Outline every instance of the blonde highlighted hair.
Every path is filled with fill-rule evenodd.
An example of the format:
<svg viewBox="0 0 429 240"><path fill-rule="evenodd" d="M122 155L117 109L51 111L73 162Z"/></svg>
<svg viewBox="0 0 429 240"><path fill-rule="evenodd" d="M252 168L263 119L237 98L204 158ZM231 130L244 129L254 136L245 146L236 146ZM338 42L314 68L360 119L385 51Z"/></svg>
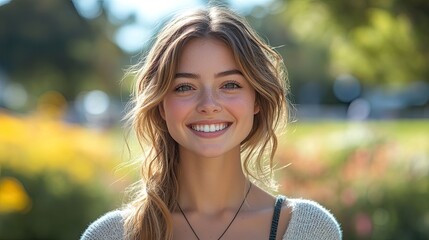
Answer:
<svg viewBox="0 0 429 240"><path fill-rule="evenodd" d="M150 157L144 160L142 166L142 177L137 194L129 206L131 210L125 221L125 231L127 239L172 239L172 223L171 214L176 208L175 202L178 196L178 183L177 172L179 161L178 145L169 134L166 124L160 114L158 107L162 102L175 76L180 52L189 40L197 38L213 38L224 42L231 50L238 66L256 92L256 102L260 110L254 117L254 124L248 136L241 144L244 172L258 185L272 186L273 156L277 147L276 128L287 121L286 106L287 79L282 58L266 44L248 24L244 19L232 11L222 7L207 7L209 8L195 10L175 17L160 31L149 53L135 71L136 83L133 94L132 109L127 116L133 128L142 147L146 145L150 146L151 152Z"/></svg>

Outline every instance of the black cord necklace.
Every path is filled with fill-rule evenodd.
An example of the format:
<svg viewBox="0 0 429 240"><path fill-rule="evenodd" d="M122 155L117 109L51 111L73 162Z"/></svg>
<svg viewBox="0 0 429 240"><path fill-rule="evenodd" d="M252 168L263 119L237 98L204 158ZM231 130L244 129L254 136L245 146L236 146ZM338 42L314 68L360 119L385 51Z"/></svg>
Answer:
<svg viewBox="0 0 429 240"><path fill-rule="evenodd" d="M224 231L220 236L218 239L219 240L222 238L234 221L239 213L245 201L246 200L252 186L252 183L250 183L250 185L246 194L243 200L234 216ZM184 212L180 206L178 202L177 201L177 205L181 213L192 231L197 239L200 240L200 239L192 226L186 216Z"/></svg>

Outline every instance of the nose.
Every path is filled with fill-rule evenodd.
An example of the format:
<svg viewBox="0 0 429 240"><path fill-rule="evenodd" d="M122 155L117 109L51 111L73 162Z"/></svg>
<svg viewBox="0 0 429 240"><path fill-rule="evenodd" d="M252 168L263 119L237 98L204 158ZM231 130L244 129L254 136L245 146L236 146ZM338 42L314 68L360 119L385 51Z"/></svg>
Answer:
<svg viewBox="0 0 429 240"><path fill-rule="evenodd" d="M201 94L197 107L197 111L201 113L207 114L220 112L223 109L216 98L215 93L214 93L211 91L205 91Z"/></svg>

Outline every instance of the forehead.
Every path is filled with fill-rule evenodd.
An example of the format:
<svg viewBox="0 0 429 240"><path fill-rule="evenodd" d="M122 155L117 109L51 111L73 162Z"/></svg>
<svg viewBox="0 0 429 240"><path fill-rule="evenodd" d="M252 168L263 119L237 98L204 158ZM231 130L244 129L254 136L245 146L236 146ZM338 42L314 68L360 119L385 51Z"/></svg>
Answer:
<svg viewBox="0 0 429 240"><path fill-rule="evenodd" d="M219 71L230 69L237 69L237 65L232 51L225 43L219 40L212 38L195 38L187 42L182 49L178 61L178 71L183 71L211 69L216 69Z"/></svg>

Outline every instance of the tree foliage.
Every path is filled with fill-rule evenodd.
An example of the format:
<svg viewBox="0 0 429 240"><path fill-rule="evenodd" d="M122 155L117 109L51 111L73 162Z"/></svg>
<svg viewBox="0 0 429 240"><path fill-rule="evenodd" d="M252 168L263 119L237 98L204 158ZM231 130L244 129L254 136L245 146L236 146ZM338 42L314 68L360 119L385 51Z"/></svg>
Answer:
<svg viewBox="0 0 429 240"><path fill-rule="evenodd" d="M334 76L345 73L353 74L366 83L396 85L401 85L418 80L429 81L429 72L427 68L429 64L429 50L427 46L428 36L425 27L429 22L429 2L416 0L412 1L379 0L375 1L343 1L287 0L282 14L283 18L291 31L297 39L305 44L322 46L328 49L327 61L329 61L330 74Z"/></svg>
<svg viewBox="0 0 429 240"><path fill-rule="evenodd" d="M110 93L117 93L118 80L121 76L121 64L124 56L121 50L108 38L107 31L113 27L108 21L104 13L95 19L89 20L80 16L71 1L42 0L40 1L13 1L0 7L0 67L13 81L22 83L29 92L37 96L48 90L56 90L65 95L69 100L74 98L81 90L99 88Z"/></svg>

